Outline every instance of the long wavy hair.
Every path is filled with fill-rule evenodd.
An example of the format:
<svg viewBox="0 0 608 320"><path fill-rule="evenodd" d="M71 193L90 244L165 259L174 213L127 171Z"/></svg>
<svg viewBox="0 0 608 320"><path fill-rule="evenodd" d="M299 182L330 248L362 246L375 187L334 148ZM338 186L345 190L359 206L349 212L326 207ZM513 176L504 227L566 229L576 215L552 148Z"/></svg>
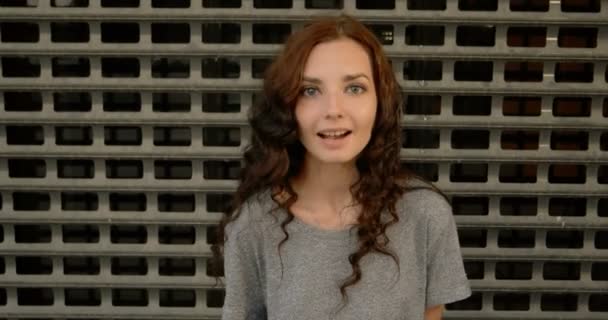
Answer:
<svg viewBox="0 0 608 320"><path fill-rule="evenodd" d="M352 267L352 273L340 286L343 302L348 300L346 288L359 282L362 277L360 265L361 259L370 252L377 252L391 257L399 267L399 259L388 247L389 240L386 234L387 228L399 221L395 206L398 200L408 189L404 181L413 176L400 165L402 97L392 67L375 35L355 19L345 15L337 17L323 18L308 24L288 38L281 52L266 70L261 97L250 110L249 120L252 131L251 141L244 154L244 167L241 172L240 183L230 206L218 226L216 242L212 245L213 257L212 267L216 270L222 270L223 247L226 240L225 226L236 219L244 202L254 195L269 189L276 206L271 212L282 208L288 215L281 223L281 228L285 236L278 246L279 257L282 244L290 238L285 226L295 219L289 208L299 197L290 185L289 180L300 172L306 150L298 139L297 126L294 109L301 92L304 66L312 49L318 44L342 38L352 39L365 48L370 58L377 95L377 112L370 140L355 162L360 177L350 188L354 200L362 209L357 221L358 249L350 254L348 259ZM389 219L380 219L384 211L390 214ZM287 194L287 198L280 196Z"/></svg>

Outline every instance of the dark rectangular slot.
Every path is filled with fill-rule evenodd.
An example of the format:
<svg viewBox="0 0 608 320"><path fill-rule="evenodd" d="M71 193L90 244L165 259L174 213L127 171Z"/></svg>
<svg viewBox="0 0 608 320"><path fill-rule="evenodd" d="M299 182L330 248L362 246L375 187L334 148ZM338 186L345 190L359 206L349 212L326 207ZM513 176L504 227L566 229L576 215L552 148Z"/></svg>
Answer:
<svg viewBox="0 0 608 320"><path fill-rule="evenodd" d="M208 8L240 8L241 6L241 0L203 0L203 7Z"/></svg>
<svg viewBox="0 0 608 320"><path fill-rule="evenodd" d="M405 44L410 45L418 45L437 46L441 46L444 44L445 26L423 25L409 25L406 28Z"/></svg>
<svg viewBox="0 0 608 320"><path fill-rule="evenodd" d="M228 194L206 194L206 212L223 212L229 208L232 200L232 195Z"/></svg>
<svg viewBox="0 0 608 320"><path fill-rule="evenodd" d="M90 74L90 64L88 58L70 57L63 57L59 58L52 58L52 77L88 77Z"/></svg>
<svg viewBox="0 0 608 320"><path fill-rule="evenodd" d="M93 178L94 174L94 162L91 160L57 160L58 174L58 178Z"/></svg>
<svg viewBox="0 0 608 320"><path fill-rule="evenodd" d="M155 8L190 8L191 5L190 0L152 0L152 7Z"/></svg>
<svg viewBox="0 0 608 320"><path fill-rule="evenodd" d="M452 303L446 305L446 310L463 310L461 311L470 310L482 310L482 306L483 298L481 292L472 292L471 296L463 300Z"/></svg>
<svg viewBox="0 0 608 320"><path fill-rule="evenodd" d="M152 43L190 43L190 25L187 23L151 23L151 37Z"/></svg>
<svg viewBox="0 0 608 320"><path fill-rule="evenodd" d="M54 300L52 288L17 288L17 304L20 306L53 306Z"/></svg>
<svg viewBox="0 0 608 320"><path fill-rule="evenodd" d="M97 193L89 192L61 192L61 200L62 210L68 210L66 211L76 210L93 211L98 209L98 198Z"/></svg>
<svg viewBox="0 0 608 320"><path fill-rule="evenodd" d="M42 96L40 92L9 91L4 91L4 107L5 111L14 112L34 112L42 110Z"/></svg>
<svg viewBox="0 0 608 320"><path fill-rule="evenodd" d="M101 41L105 43L135 43L139 42L139 23L115 23L101 22Z"/></svg>
<svg viewBox="0 0 608 320"><path fill-rule="evenodd" d="M208 127L210 128L203 128L203 145L208 146L238 146L241 144L240 129L241 128Z"/></svg>
<svg viewBox="0 0 608 320"><path fill-rule="evenodd" d="M238 179L240 174L241 166L240 161L216 160L211 160L203 162L203 174L205 179L213 180L214 179Z"/></svg>
<svg viewBox="0 0 608 320"><path fill-rule="evenodd" d="M235 93L218 93L211 92L209 93L202 93L202 111L212 113L236 113L240 112L240 95Z"/></svg>
<svg viewBox="0 0 608 320"><path fill-rule="evenodd" d="M190 289L160 289L160 296L159 303L160 307L195 307L196 303L196 295L194 290Z"/></svg>
<svg viewBox="0 0 608 320"><path fill-rule="evenodd" d="M92 128L90 127L83 127L70 126L66 127L55 127L56 142L55 140L56 145L68 145L72 146L81 145L93 145Z"/></svg>
<svg viewBox="0 0 608 320"><path fill-rule="evenodd" d="M579 249L583 247L584 237L583 231L571 230L548 230L546 236L546 247L549 248L572 249Z"/></svg>
<svg viewBox="0 0 608 320"><path fill-rule="evenodd" d="M598 249L608 249L608 231L596 231L595 234L595 248Z"/></svg>
<svg viewBox="0 0 608 320"><path fill-rule="evenodd" d="M152 73L152 78L189 78L190 74L190 64L188 59L166 58L153 58L151 67Z"/></svg>
<svg viewBox="0 0 608 320"><path fill-rule="evenodd" d="M159 258L159 275L164 276L194 276L196 269L196 264L194 259L190 258Z"/></svg>
<svg viewBox="0 0 608 320"><path fill-rule="evenodd" d="M530 11L547 12L549 9L549 0L510 0L510 11Z"/></svg>
<svg viewBox="0 0 608 320"><path fill-rule="evenodd" d="M561 7L562 12L600 12L600 0L560 0Z"/></svg>
<svg viewBox="0 0 608 320"><path fill-rule="evenodd" d="M268 67L272 62L272 60L270 59L265 58L261 59L255 58L253 59L252 60L252 77L256 79L262 79L264 76L265 72Z"/></svg>
<svg viewBox="0 0 608 320"><path fill-rule="evenodd" d="M456 33L456 44L459 46L494 47L495 43L495 26L476 26L457 26Z"/></svg>
<svg viewBox="0 0 608 320"><path fill-rule="evenodd" d="M484 272L485 266L483 261L464 261L464 265L465 271L469 280L476 279L484 279Z"/></svg>
<svg viewBox="0 0 608 320"><path fill-rule="evenodd" d="M140 66L138 58L101 58L102 76L107 77L134 78L139 77L140 73Z"/></svg>
<svg viewBox="0 0 608 320"><path fill-rule="evenodd" d="M207 43L222 43L233 44L240 43L241 39L241 29L239 24L233 23L203 23L202 26L202 42Z"/></svg>
<svg viewBox="0 0 608 320"><path fill-rule="evenodd" d="M191 161L165 160L158 160L154 162L155 168L155 179L192 179L192 165Z"/></svg>
<svg viewBox="0 0 608 320"><path fill-rule="evenodd" d="M202 60L202 77L205 78L233 78L231 79L239 78L240 74L240 65L238 61L232 59L222 58L207 58Z"/></svg>
<svg viewBox="0 0 608 320"><path fill-rule="evenodd" d="M499 171L499 181L506 183L536 183L537 179L537 165L532 163L527 164L501 164Z"/></svg>
<svg viewBox="0 0 608 320"><path fill-rule="evenodd" d="M64 290L65 306L101 306L101 290L96 288L66 288Z"/></svg>
<svg viewBox="0 0 608 320"><path fill-rule="evenodd" d="M125 306L129 307L138 306L148 306L149 300L148 293L149 292L145 289L120 288L122 289L112 289L112 306Z"/></svg>
<svg viewBox="0 0 608 320"><path fill-rule="evenodd" d="M558 47L575 48L593 48L597 47L597 43L598 29L596 28L565 27L560 27L558 34Z"/></svg>
<svg viewBox="0 0 608 320"><path fill-rule="evenodd" d="M113 225L115 226L111 226L111 243L132 244L145 244L147 241L147 230L144 226L132 225L127 225L117 226Z"/></svg>
<svg viewBox="0 0 608 320"><path fill-rule="evenodd" d="M143 257L113 257L111 260L111 274L116 275L148 275L148 266L147 259Z"/></svg>
<svg viewBox="0 0 608 320"><path fill-rule="evenodd" d="M551 141L550 145L552 150L578 150L580 151L588 149L589 136L588 132L582 131L551 131Z"/></svg>
<svg viewBox="0 0 608 320"><path fill-rule="evenodd" d="M500 199L500 214L508 216L536 216L538 209L538 199L534 197L504 197Z"/></svg>
<svg viewBox="0 0 608 320"><path fill-rule="evenodd" d="M136 8L140 6L139 0L101 0L101 5L102 7L121 8Z"/></svg>
<svg viewBox="0 0 608 320"><path fill-rule="evenodd" d="M509 27L507 31L507 45L511 47L546 47L546 27L527 27Z"/></svg>
<svg viewBox="0 0 608 320"><path fill-rule="evenodd" d="M407 6L408 10L446 10L446 0L407 0Z"/></svg>
<svg viewBox="0 0 608 320"><path fill-rule="evenodd" d="M484 81L488 82L493 80L493 61L457 61L454 64L454 80L459 81Z"/></svg>
<svg viewBox="0 0 608 320"><path fill-rule="evenodd" d="M158 195L158 210L161 212L194 212L195 208L195 196L192 194L181 194L166 193Z"/></svg>
<svg viewBox="0 0 608 320"><path fill-rule="evenodd" d="M141 179L143 176L143 164L141 160L106 160L106 177L110 179Z"/></svg>
<svg viewBox="0 0 608 320"><path fill-rule="evenodd" d="M498 236L498 247L503 248L535 248L535 230L515 230L511 229L509 230L500 230Z"/></svg>
<svg viewBox="0 0 608 320"><path fill-rule="evenodd" d="M63 243L99 243L100 234L98 226L92 225L63 225L62 228Z"/></svg>
<svg viewBox="0 0 608 320"><path fill-rule="evenodd" d="M160 244L170 244L191 245L195 243L195 231L194 227L188 226L160 226L158 233L158 239Z"/></svg>
<svg viewBox="0 0 608 320"><path fill-rule="evenodd" d="M439 148L439 141L440 135L439 130L423 129L406 129L402 131L402 148Z"/></svg>
<svg viewBox="0 0 608 320"><path fill-rule="evenodd" d="M484 216L488 215L489 211L489 201L488 197L468 197L454 196L451 200L454 215L463 215Z"/></svg>
<svg viewBox="0 0 608 320"><path fill-rule="evenodd" d="M586 181L586 169L585 165L567 164L553 164L549 166L549 170L548 179L549 183L559 183L580 184L584 184Z"/></svg>
<svg viewBox="0 0 608 320"><path fill-rule="evenodd" d="M100 265L98 257L87 257L76 256L72 257L63 257L63 273L66 275L98 275L100 272Z"/></svg>
<svg viewBox="0 0 608 320"><path fill-rule="evenodd" d="M70 1L60 0L59 1L55 0L51 0L51 7L88 7L89 5L89 0L74 0Z"/></svg>
<svg viewBox="0 0 608 320"><path fill-rule="evenodd" d="M567 62L557 62L555 66L555 82L567 82L588 83L593 82L593 73L594 63Z"/></svg>
<svg viewBox="0 0 608 320"><path fill-rule="evenodd" d="M453 115L471 115L486 116L491 114L492 96L453 96Z"/></svg>
<svg viewBox="0 0 608 320"><path fill-rule="evenodd" d="M438 164L434 163L407 162L401 162L402 168L403 168L429 181L435 182L438 181Z"/></svg>
<svg viewBox="0 0 608 320"><path fill-rule="evenodd" d="M495 278L498 280L528 280L532 279L532 272L533 266L531 262L507 261L509 262L497 262L495 266Z"/></svg>
<svg viewBox="0 0 608 320"><path fill-rule="evenodd" d="M608 262L592 262L591 273L591 277L592 281L608 281Z"/></svg>
<svg viewBox="0 0 608 320"><path fill-rule="evenodd" d="M51 230L49 225L14 225L14 235L16 243L51 243Z"/></svg>
<svg viewBox="0 0 608 320"><path fill-rule="evenodd" d="M504 80L507 82L541 82L543 79L543 62L507 62L504 67Z"/></svg>
<svg viewBox="0 0 608 320"><path fill-rule="evenodd" d="M111 193L109 197L111 211L146 211L146 198L145 194L141 193Z"/></svg>
<svg viewBox="0 0 608 320"><path fill-rule="evenodd" d="M8 172L10 178L44 178L46 175L46 164L45 160L37 159L8 159Z"/></svg>
<svg viewBox="0 0 608 320"><path fill-rule="evenodd" d="M4 42L35 43L39 41L39 34L40 36L39 28L37 23L21 22L2 22L0 25L0 37L3 43Z"/></svg>
<svg viewBox="0 0 608 320"><path fill-rule="evenodd" d="M553 101L553 115L563 117L589 117L591 113L591 98L587 97L555 97Z"/></svg>
<svg viewBox="0 0 608 320"><path fill-rule="evenodd" d="M104 137L105 145L129 145L134 146L142 144L142 132L140 127L104 127Z"/></svg>
<svg viewBox="0 0 608 320"><path fill-rule="evenodd" d="M84 22L51 22L51 41L54 42L76 43L83 42L89 42L90 37L89 28L89 24Z"/></svg>
<svg viewBox="0 0 608 320"><path fill-rule="evenodd" d="M155 127L153 132L154 144L156 146L187 146L191 145L191 133L190 128L174 127Z"/></svg>
<svg viewBox="0 0 608 320"><path fill-rule="evenodd" d="M36 58L24 57L5 57L7 56L1 58L2 66L2 76L6 78L17 77L40 77L41 71L40 61Z"/></svg>
<svg viewBox="0 0 608 320"><path fill-rule="evenodd" d="M501 134L501 148L508 150L537 150L539 147L539 133L534 131L503 131Z"/></svg>
<svg viewBox="0 0 608 320"><path fill-rule="evenodd" d="M578 303L578 295L569 293L565 294L549 293L543 293L541 296L541 311L563 311L568 312L577 311Z"/></svg>
<svg viewBox="0 0 608 320"><path fill-rule="evenodd" d="M394 40L394 29L393 25L381 24L366 24L366 26L376 37L379 42L383 45L392 45Z"/></svg>
<svg viewBox="0 0 608 320"><path fill-rule="evenodd" d="M450 181L455 182L487 182L487 163L478 164L472 163L455 163L451 164L450 171Z"/></svg>
<svg viewBox="0 0 608 320"><path fill-rule="evenodd" d="M38 257L28 256L20 257L15 257L16 271L17 274L34 275L48 275L52 273L53 269L53 264L51 258L45 257Z"/></svg>
<svg viewBox="0 0 608 320"><path fill-rule="evenodd" d="M451 136L451 147L455 149L489 149L489 131L485 130L453 130Z"/></svg>
<svg viewBox="0 0 608 320"><path fill-rule="evenodd" d="M503 311L525 311L530 310L530 293L495 293L493 298L493 306L494 310Z"/></svg>
<svg viewBox="0 0 608 320"><path fill-rule="evenodd" d="M292 0L253 0L254 8L271 9L287 9L292 8Z"/></svg>
<svg viewBox="0 0 608 320"><path fill-rule="evenodd" d="M412 95L408 95L405 100L406 102L404 108L405 114L420 115L437 115L441 113L441 102L442 96Z"/></svg>
<svg viewBox="0 0 608 320"><path fill-rule="evenodd" d="M109 112L139 112L141 109L141 97L139 93L135 92L103 92L103 107L104 111Z"/></svg>
<svg viewBox="0 0 608 320"><path fill-rule="evenodd" d="M291 24L283 23L254 23L252 26L253 39L253 43L262 44L282 44L287 38L291 32Z"/></svg>
<svg viewBox="0 0 608 320"><path fill-rule="evenodd" d="M595 294L590 294L588 307L590 312L608 312L608 294L598 293L593 293Z"/></svg>
<svg viewBox="0 0 608 320"><path fill-rule="evenodd" d="M18 126L6 125L6 141L8 145L41 145L44 143L44 139L43 130L41 126Z"/></svg>
<svg viewBox="0 0 608 320"><path fill-rule="evenodd" d="M50 197L48 193L32 192L13 192L13 210L18 211L48 211L50 208Z"/></svg>
<svg viewBox="0 0 608 320"><path fill-rule="evenodd" d="M91 96L89 92L54 92L53 97L54 111L59 112L87 112L91 111L92 103Z"/></svg>
<svg viewBox="0 0 608 320"><path fill-rule="evenodd" d="M508 116L540 116L542 99L539 97L503 97L503 115Z"/></svg>
<svg viewBox="0 0 608 320"><path fill-rule="evenodd" d="M549 201L549 208L548 212L550 216L586 216L587 198L574 198L570 197L568 198L551 198Z"/></svg>
<svg viewBox="0 0 608 320"><path fill-rule="evenodd" d="M403 73L404 79L409 80L419 80L438 81L442 79L442 61L431 61L421 60L419 61L406 61L404 64Z"/></svg>
<svg viewBox="0 0 608 320"><path fill-rule="evenodd" d="M458 229L458 234L460 245L464 248L485 248L487 245L487 231L482 229Z"/></svg>
<svg viewBox="0 0 608 320"><path fill-rule="evenodd" d="M574 262L545 262L543 266L543 280L580 280L580 263Z"/></svg>
<svg viewBox="0 0 608 320"><path fill-rule="evenodd" d="M189 112L191 108L191 99L189 93L173 92L164 92L160 93L153 93L153 112Z"/></svg>

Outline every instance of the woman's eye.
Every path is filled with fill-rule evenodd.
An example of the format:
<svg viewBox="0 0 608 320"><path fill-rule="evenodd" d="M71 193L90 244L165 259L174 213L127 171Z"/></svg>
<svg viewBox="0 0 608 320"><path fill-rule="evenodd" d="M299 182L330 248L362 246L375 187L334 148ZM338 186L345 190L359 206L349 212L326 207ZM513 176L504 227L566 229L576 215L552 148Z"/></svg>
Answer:
<svg viewBox="0 0 608 320"><path fill-rule="evenodd" d="M349 86L347 89L348 92L354 94L360 94L364 92L365 90L366 89L361 86L357 85L352 85L354 86Z"/></svg>
<svg viewBox="0 0 608 320"><path fill-rule="evenodd" d="M306 96L314 96L317 92L318 90L315 88L311 87L307 87L302 90L302 94Z"/></svg>

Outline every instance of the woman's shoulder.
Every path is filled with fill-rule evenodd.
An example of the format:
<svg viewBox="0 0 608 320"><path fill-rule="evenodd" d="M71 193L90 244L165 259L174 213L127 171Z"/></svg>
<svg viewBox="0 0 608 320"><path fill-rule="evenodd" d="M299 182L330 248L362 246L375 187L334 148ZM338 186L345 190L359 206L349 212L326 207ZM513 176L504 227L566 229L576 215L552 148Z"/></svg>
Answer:
<svg viewBox="0 0 608 320"><path fill-rule="evenodd" d="M446 197L441 192L441 191L428 182L417 178L411 178L402 183L406 191L398 201L397 208L401 218L415 222L429 224L445 224L448 220L452 218L452 212L451 207Z"/></svg>

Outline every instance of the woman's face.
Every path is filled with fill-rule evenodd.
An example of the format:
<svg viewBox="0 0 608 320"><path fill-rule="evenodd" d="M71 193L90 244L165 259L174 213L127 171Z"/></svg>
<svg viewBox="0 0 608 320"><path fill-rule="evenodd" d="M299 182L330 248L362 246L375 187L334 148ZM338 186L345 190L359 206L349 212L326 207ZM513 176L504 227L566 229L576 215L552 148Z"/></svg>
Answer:
<svg viewBox="0 0 608 320"><path fill-rule="evenodd" d="M318 44L312 50L305 65L301 92L295 107L295 113L298 126L299 139L307 150L307 157L325 163L344 163L353 162L370 140L377 109L377 102L376 93L369 56L363 47L356 42L348 38L342 38Z"/></svg>

